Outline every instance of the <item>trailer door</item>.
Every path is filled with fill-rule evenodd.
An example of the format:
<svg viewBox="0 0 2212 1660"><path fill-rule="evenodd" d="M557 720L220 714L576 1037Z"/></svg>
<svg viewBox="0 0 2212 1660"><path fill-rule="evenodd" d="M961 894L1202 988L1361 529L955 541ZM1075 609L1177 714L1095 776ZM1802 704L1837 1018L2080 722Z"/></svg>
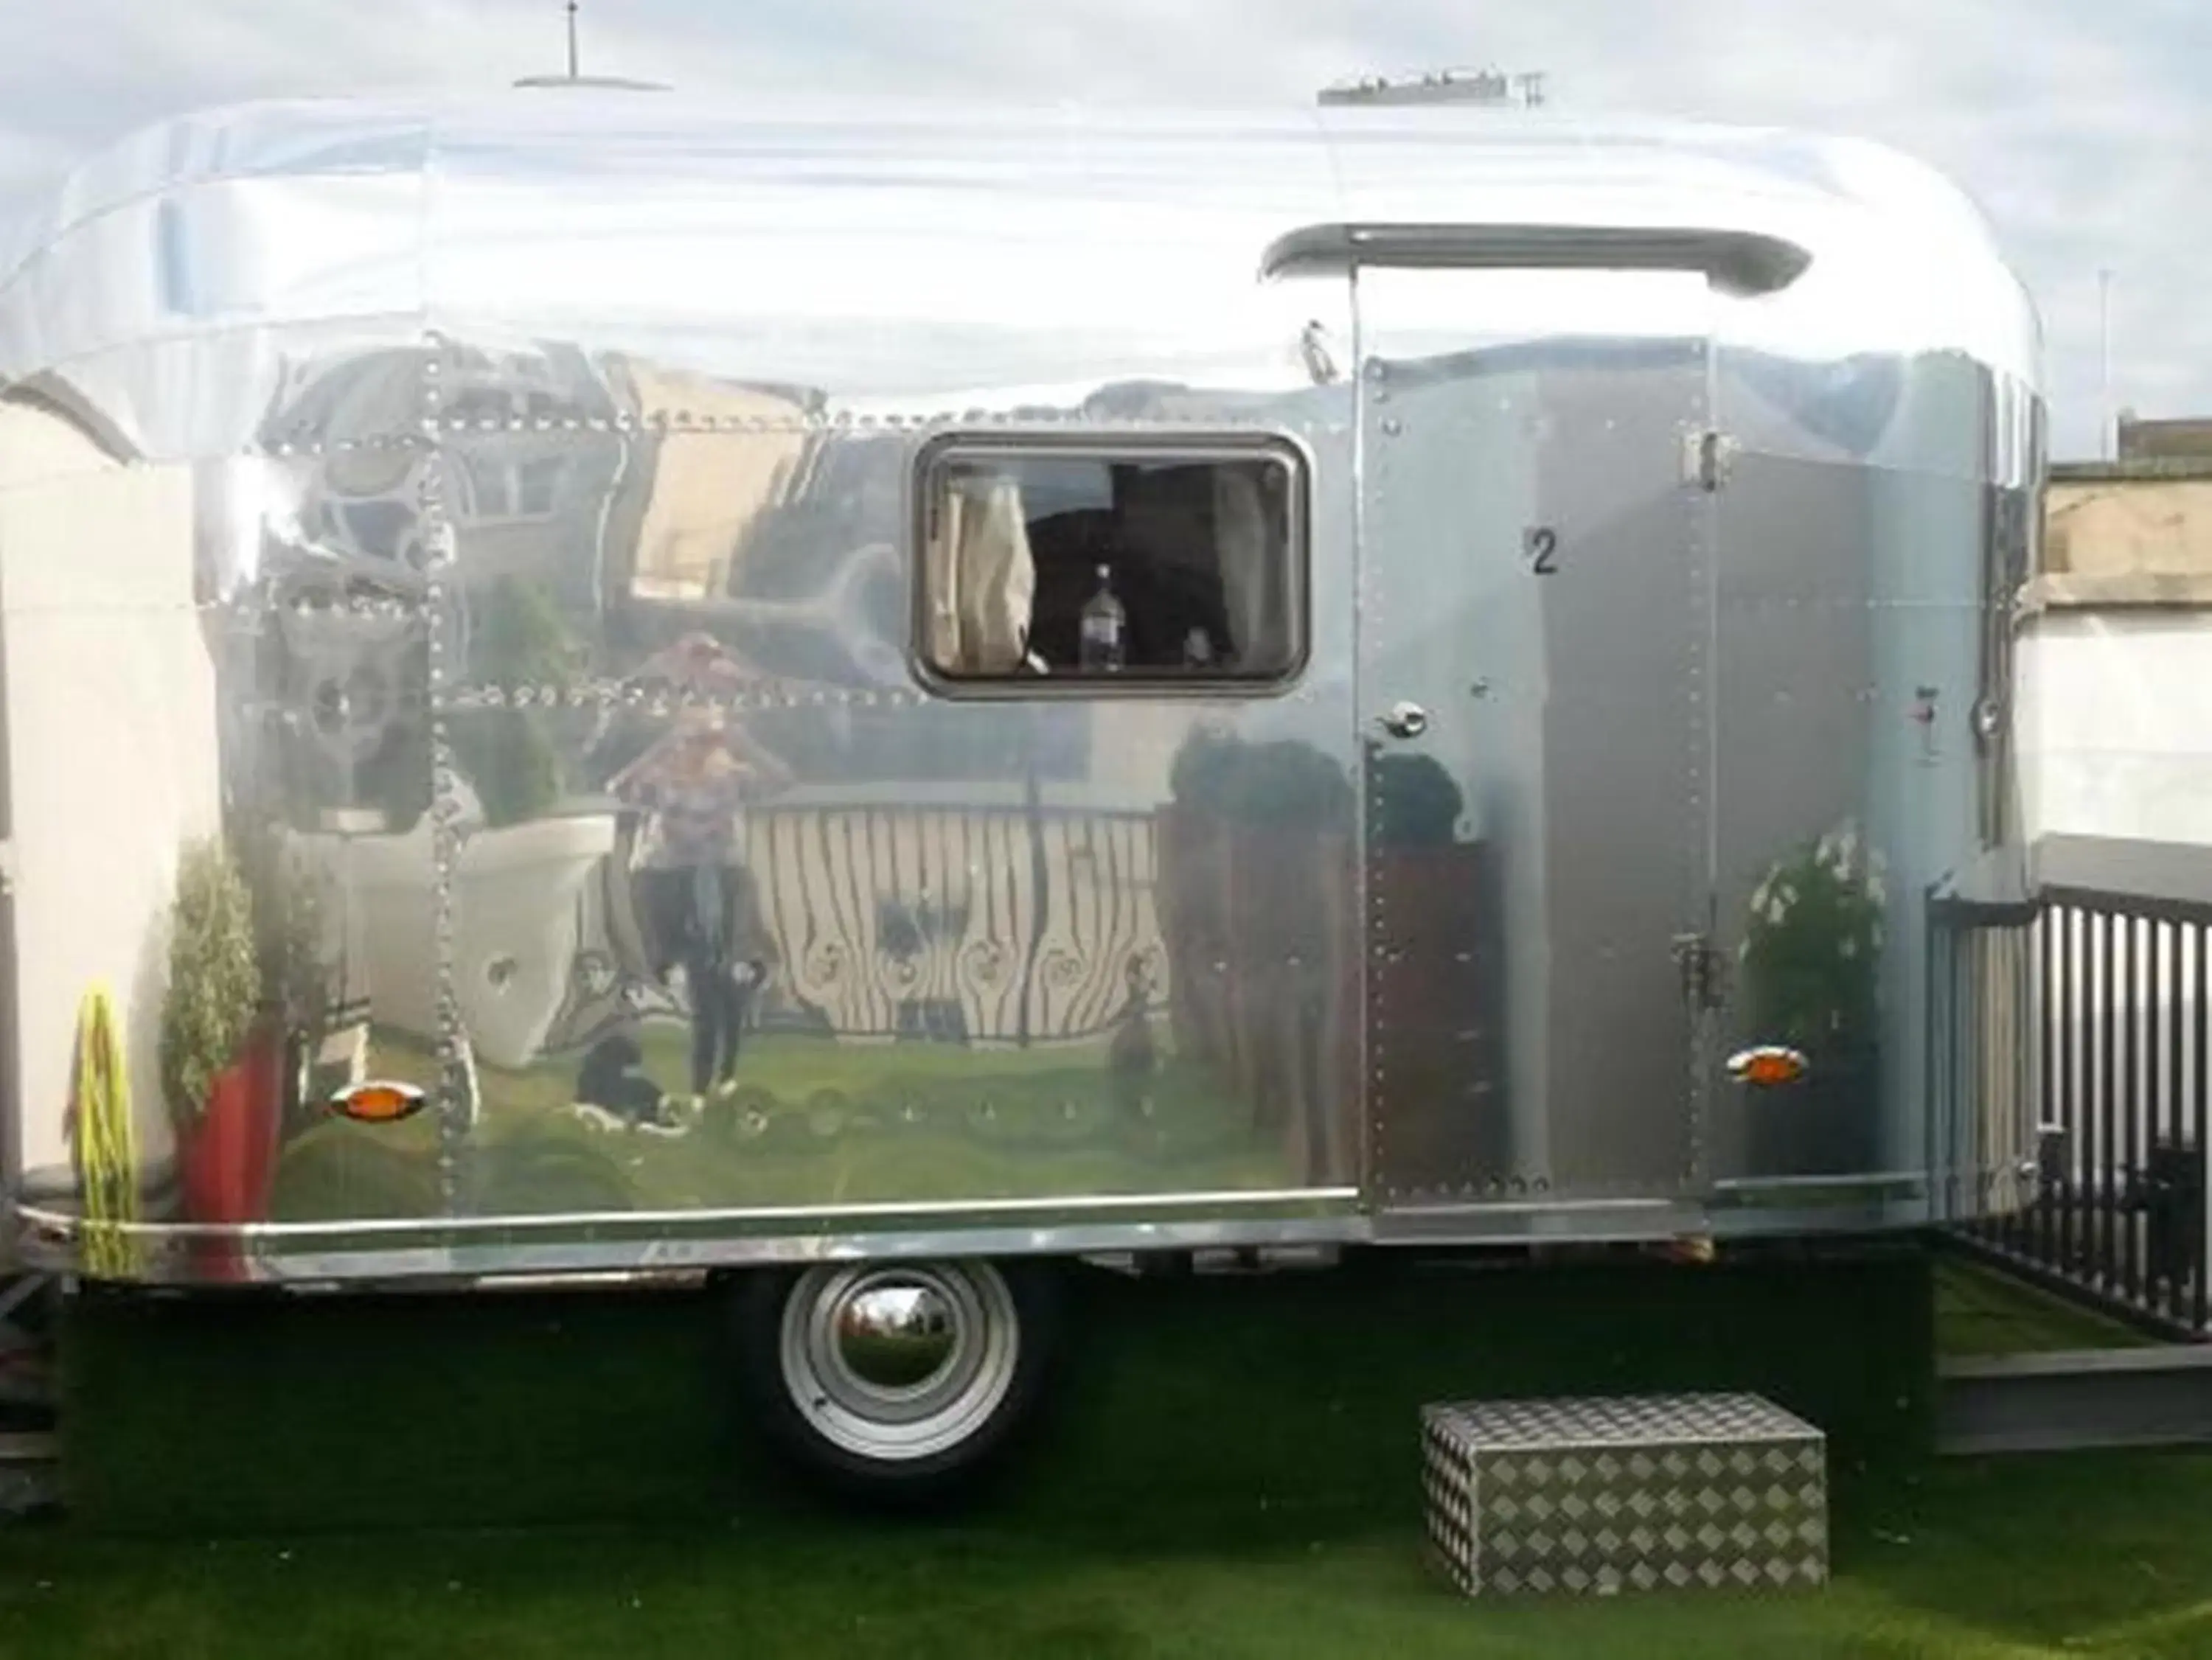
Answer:
<svg viewBox="0 0 2212 1660"><path fill-rule="evenodd" d="M1717 554L1715 941L1731 969L1716 1019L1708 1098L1706 1166L1718 1196L1806 1224L1879 1220L1882 1205L1919 1203L1923 1167L2009 1184L2034 1131L2027 1044L2015 1025L2028 1000L2024 934L2012 924L1952 941L1912 906L1939 885L1966 898L2017 866L2003 810L2009 787L2003 743L2014 597L2027 577L2037 505L2031 481L2041 440L2034 398L1957 353L1813 365L1723 336L1716 362L1717 420L1733 456L1712 500ZM1927 1198L1978 1209L1992 1189L1936 1189ZM1760 1053L1783 1061L1763 1081L1741 1075Z"/></svg>
<svg viewBox="0 0 2212 1660"><path fill-rule="evenodd" d="M1361 348L1359 706L1365 753L1369 1176L1382 1208L1493 1206L1503 1233L1541 1209L1573 1231L1601 1232L1682 1192L1695 1163L1695 954L1684 951L1707 914L1708 734L1703 712L1711 612L1704 527L1710 508L1691 465L1706 420L1708 288L1698 273L1393 268L1361 263L1355 276Z"/></svg>

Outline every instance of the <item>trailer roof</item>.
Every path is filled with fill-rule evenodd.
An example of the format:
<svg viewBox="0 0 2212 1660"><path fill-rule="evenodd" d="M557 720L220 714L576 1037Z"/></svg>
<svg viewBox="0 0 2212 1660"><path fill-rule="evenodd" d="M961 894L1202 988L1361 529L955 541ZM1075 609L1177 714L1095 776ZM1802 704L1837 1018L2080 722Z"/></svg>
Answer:
<svg viewBox="0 0 2212 1660"><path fill-rule="evenodd" d="M772 320L784 339L796 328L993 327L1024 318L1060 334L1176 309L1198 320L1248 307L1267 254L1287 236L1352 227L1548 227L1770 239L1809 254L1810 266L1784 290L1735 306L1725 329L1803 357L1954 349L2032 384L2037 349L2033 315L1972 203L1934 173L1875 144L1765 130L1580 119L1551 112L1340 107L1237 112L1015 110L934 104L710 105L665 94L560 87L456 101L264 103L185 117L138 133L82 164L0 243L0 377L19 379L105 354L241 330L322 329L365 319L452 330L485 322L526 332L714 331Z"/></svg>

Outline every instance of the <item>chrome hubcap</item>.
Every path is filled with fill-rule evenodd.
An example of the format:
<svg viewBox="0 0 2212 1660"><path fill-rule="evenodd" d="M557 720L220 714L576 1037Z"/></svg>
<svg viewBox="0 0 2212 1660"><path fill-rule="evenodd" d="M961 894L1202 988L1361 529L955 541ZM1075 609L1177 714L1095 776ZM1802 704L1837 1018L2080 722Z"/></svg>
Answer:
<svg viewBox="0 0 2212 1660"><path fill-rule="evenodd" d="M1018 1316L1004 1278L989 1263L817 1266L801 1276L785 1306L780 1350L785 1384L817 1431L843 1451L888 1462L923 1458L955 1446L982 1427L1008 1394L1018 1353Z"/></svg>
<svg viewBox="0 0 2212 1660"><path fill-rule="evenodd" d="M834 1331L839 1364L866 1386L890 1395L922 1387L945 1370L956 1348L951 1302L939 1288L931 1284L878 1282L849 1293L840 1308Z"/></svg>

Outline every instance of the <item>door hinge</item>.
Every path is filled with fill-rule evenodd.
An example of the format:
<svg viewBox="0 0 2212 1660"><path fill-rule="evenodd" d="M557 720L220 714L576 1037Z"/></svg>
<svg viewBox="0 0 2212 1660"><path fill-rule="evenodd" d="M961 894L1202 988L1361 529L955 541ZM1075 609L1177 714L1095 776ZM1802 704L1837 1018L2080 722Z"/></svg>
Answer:
<svg viewBox="0 0 2212 1660"><path fill-rule="evenodd" d="M1723 997L1724 958L1705 933L1688 933L1676 936L1672 942L1672 954L1680 974L1684 997L1693 1009L1713 1009L1721 1006Z"/></svg>
<svg viewBox="0 0 2212 1660"><path fill-rule="evenodd" d="M1684 447L1684 473L1685 480L1705 492L1715 492L1723 488L1728 479L1737 448L1736 442L1717 430L1705 429L1686 433Z"/></svg>

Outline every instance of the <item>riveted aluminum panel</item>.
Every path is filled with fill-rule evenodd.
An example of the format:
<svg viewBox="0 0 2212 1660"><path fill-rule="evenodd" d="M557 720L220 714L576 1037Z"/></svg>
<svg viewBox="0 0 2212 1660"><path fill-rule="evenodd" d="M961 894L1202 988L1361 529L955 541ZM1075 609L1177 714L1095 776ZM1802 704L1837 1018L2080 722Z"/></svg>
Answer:
<svg viewBox="0 0 2212 1660"><path fill-rule="evenodd" d="M1668 494L1667 408L1706 421L1681 354L1714 300L1696 277L1490 276L1512 304L1382 353L1439 369L1423 397L1480 440L1465 521L1413 524L1414 566L1462 530L1482 542L1479 590L1362 584L1353 518L1380 431L1352 390L1363 356L1342 273L1263 278L1266 254L1316 227L1513 225L1794 248L1809 262L1731 325L1745 454L1918 476L1950 414L1838 456L1834 416L1881 405L1909 356L1957 353L2022 389L2033 372L2027 313L1971 209L1926 175L1869 147L1760 133L1389 111L1091 113L814 106L771 110L561 93L445 103L280 105L183 118L97 157L0 244L0 373L10 421L0 502L19 953L60 978L19 988L13 1189L51 1261L70 1264L82 1175L65 1133L78 1003L99 970L129 1036L149 1274L418 1271L646 1261L666 1249L717 1262L988 1237L1003 1248L1257 1237L1279 1226L1437 1238L1669 1232L1698 1220L1697 1160L1664 936L1702 919L1687 815L1702 766L1693 696L1698 501ZM910 666L910 463L931 439L961 432L1278 437L1310 458L1311 640L1298 676L1258 696L940 700ZM729 1142L712 1160L573 1111L585 1054L623 1023L682 1021L687 991L655 972L603 762L684 718L644 672L686 630L757 670L714 699L801 777L757 828L775 880L755 912L779 941L750 1015L811 1057L763 1103L721 1097L696 1127ZM328 982L265 1201L185 1201L156 1070L162 898L189 836L278 823L320 876ZM1443 686L1470 653L1496 667L1485 694L1431 712L1469 825L1442 849L1403 845L1431 797L1369 753L1386 670ZM1200 1055L1202 1101L1158 1147L1094 1145L1114 1053L1139 1057L1130 962L1153 1057ZM1314 785L1298 811L1194 812L1189 758L1221 741ZM908 1126L939 1106L831 1072L958 1055L963 1142L950 1158ZM309 1109L326 1081L382 1075L433 1086L433 1109L378 1132ZM1092 1045L1088 1091L1047 1089L1017 1112L978 1050ZM804 1124L805 1176L753 1156L759 1120ZM1929 463L2019 486L2023 450L1996 445ZM1917 547L1948 563L1960 519L1898 507ZM1387 1209L1395 1185L1475 1209L1362 1219L1355 1192ZM129 615L134 678L78 640ZM1595 569L1636 627L1615 637L1577 581ZM662 1035L645 1069L690 1083L688 1041ZM1534 602L1532 528L1552 532L1553 598ZM1415 421L1401 464L1450 476ZM1377 918L1419 962L1377 965ZM1373 1095L1374 1060L1422 1087ZM1899 1094L1900 1136L1934 1123Z"/></svg>
<svg viewBox="0 0 2212 1660"><path fill-rule="evenodd" d="M1926 1184L1930 1202L1954 1215L2006 1201L2033 1143L2026 962L2004 938L1937 939L1946 896L1978 897L1978 871L2019 863L2008 744L2013 601L2027 574L2030 486L2040 439L2031 399L1964 355L1933 354L1887 364L1876 399L1864 364L1814 398L1809 364L1787 409L1740 348L1721 353L1721 427L1749 434L1716 498L1716 937L1728 967L1709 1060L1714 1182L1785 1210L1860 1202L1853 1185L1884 1172ZM1731 1052L1786 1045L1807 1063L1802 1078L1770 1088L1735 1082L1722 1063ZM1972 1089L1960 1095L1942 1082L1952 1040L1926 1014L1960 1012L1959 1044L1978 1052L2002 1031L2012 1057L1975 1052Z"/></svg>
<svg viewBox="0 0 2212 1660"><path fill-rule="evenodd" d="M1703 916L1706 810L1703 688L1710 612L1703 549L1705 500L1683 473L1684 445L1703 428L1706 379L1703 283L1689 278L1362 269L1358 296L1362 337L1361 704L1367 768L1369 1114L1379 1200L1388 1208L1682 1195L1693 1159L1692 1027L1672 943ZM1387 730L1401 701L1419 706L1428 724L1412 737ZM1588 325L1567 336L1544 331L1564 314Z"/></svg>

